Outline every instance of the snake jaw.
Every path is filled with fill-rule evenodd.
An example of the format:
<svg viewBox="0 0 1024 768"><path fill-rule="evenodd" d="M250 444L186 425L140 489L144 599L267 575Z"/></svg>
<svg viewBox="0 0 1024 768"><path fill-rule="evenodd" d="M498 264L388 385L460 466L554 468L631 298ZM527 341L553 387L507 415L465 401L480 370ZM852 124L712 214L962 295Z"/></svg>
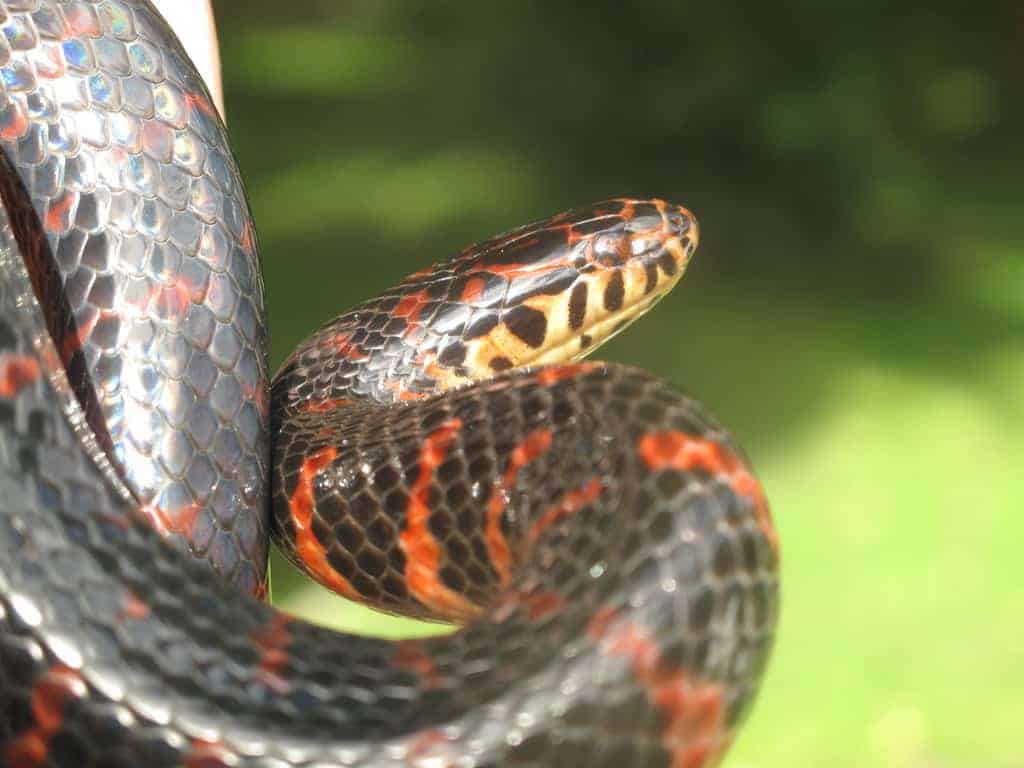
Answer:
<svg viewBox="0 0 1024 768"><path fill-rule="evenodd" d="M566 240L570 251L559 259L555 251L535 257L533 270L517 269L506 296L517 296L516 280L536 280L539 263L556 280L564 281L557 291L530 291L516 305L501 308L502 319L490 333L470 343L464 366L471 379L486 378L506 368L566 362L581 359L647 312L678 283L695 249L698 238L697 221L687 209L658 200L647 201L626 200L613 202L620 208L611 215L598 203L588 215L558 226L567 228ZM523 318L529 318L535 325L525 333Z"/></svg>
<svg viewBox="0 0 1024 768"><path fill-rule="evenodd" d="M524 303L545 315L547 324L543 345L537 349L525 349L506 333L495 334L495 343L501 354L520 365L550 364L581 359L618 334L646 313L672 290L681 278L695 250L699 237L696 219L687 209L659 201L646 203L630 202L634 210L640 206L655 207L660 216L635 214L621 231L613 234L622 242L615 250L607 247L608 236L599 235L592 243L590 260L571 287L553 296L536 296ZM607 254L612 251L628 251L632 255L612 265L608 263Z"/></svg>
<svg viewBox="0 0 1024 768"><path fill-rule="evenodd" d="M575 331L564 333L557 342L534 356L523 358L520 365L525 366L547 365L583 359L596 350L599 346L613 338L622 332L656 305L679 280L679 276L675 276L666 286L664 291L640 299L614 314L596 318Z"/></svg>

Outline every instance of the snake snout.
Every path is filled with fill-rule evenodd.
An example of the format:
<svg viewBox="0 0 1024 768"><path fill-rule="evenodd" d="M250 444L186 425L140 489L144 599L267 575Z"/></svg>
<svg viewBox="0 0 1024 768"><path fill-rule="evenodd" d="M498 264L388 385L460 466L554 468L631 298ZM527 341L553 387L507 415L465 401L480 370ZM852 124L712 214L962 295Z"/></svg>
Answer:
<svg viewBox="0 0 1024 768"><path fill-rule="evenodd" d="M640 201L625 201L619 217L619 225L609 228L594 240L592 256L593 261L602 267L646 267L650 270L660 269L662 278L678 277L686 268L698 241L698 224L692 213L684 207L656 199Z"/></svg>
<svg viewBox="0 0 1024 768"><path fill-rule="evenodd" d="M691 212L684 208L657 199L637 206L637 214L627 222L626 231L631 239L631 249L634 257L639 257L646 263L657 262L665 274L670 277L684 271L696 247L699 237L697 221Z"/></svg>
<svg viewBox="0 0 1024 768"><path fill-rule="evenodd" d="M514 359L517 364L543 364L560 362L585 356L640 317L679 282L697 245L698 231L696 219L686 208L660 200L617 199L607 201L555 217L537 230L559 232L570 249L571 280L559 290L530 296L529 306L545 316L545 333L539 343Z"/></svg>

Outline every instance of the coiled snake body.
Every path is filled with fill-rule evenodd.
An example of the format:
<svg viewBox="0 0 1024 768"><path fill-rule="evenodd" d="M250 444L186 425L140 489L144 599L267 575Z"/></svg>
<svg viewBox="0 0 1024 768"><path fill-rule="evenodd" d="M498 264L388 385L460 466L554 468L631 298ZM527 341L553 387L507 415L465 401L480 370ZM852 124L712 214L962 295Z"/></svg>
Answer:
<svg viewBox="0 0 1024 768"><path fill-rule="evenodd" d="M769 650L776 613L777 546L763 493L739 450L698 404L639 371L579 359L650 306L679 279L697 242L696 223L685 209L659 201L613 200L519 228L429 268L321 328L287 360L268 392L262 279L248 205L216 111L177 41L146 1L1 0L0 5L0 182L4 202L0 235L0 761L6 766L367 766L600 765L693 768L718 761L751 699ZM337 592L392 612L463 623L451 636L398 642L342 635L287 617L252 597L263 590L268 526L289 557Z"/></svg>

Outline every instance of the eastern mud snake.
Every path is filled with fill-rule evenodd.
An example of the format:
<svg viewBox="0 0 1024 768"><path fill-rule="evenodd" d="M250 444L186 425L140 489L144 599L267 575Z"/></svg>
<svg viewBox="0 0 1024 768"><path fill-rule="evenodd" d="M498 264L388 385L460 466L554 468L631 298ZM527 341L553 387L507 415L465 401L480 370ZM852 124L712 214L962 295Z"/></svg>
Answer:
<svg viewBox="0 0 1024 768"><path fill-rule="evenodd" d="M777 551L765 498L738 449L700 406L640 371L577 359L645 310L678 280L697 242L696 223L684 209L658 201L609 201L512 231L429 268L322 328L285 363L269 394L262 280L248 204L218 116L176 40L145 1L0 1L0 176L4 202L0 243L0 763L17 768L40 766L668 766L693 768L717 762L750 702L769 651L776 613ZM341 635L289 618L242 592L261 592L268 526L291 558L338 592L390 611L465 622L451 637L396 642Z"/></svg>

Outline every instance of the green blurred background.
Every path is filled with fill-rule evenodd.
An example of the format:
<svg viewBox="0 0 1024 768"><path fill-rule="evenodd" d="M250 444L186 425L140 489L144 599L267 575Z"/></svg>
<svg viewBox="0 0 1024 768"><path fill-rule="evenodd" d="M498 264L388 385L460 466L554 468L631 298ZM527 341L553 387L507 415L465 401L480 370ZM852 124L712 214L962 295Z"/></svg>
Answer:
<svg viewBox="0 0 1024 768"><path fill-rule="evenodd" d="M691 207L702 221L702 247L678 292L600 356L645 367L704 400L741 440L765 481L783 541L784 603L777 647L763 691L727 765L741 767L1005 768L1024 765L1024 597L1021 582L1024 344L1021 94L1024 77L1024 12L1011 2L588 3L217 0L230 130L248 184L263 245L275 366L298 340L329 316L474 240L574 205L615 195L663 196ZM303 585L278 561L274 564L277 603L323 623L394 635L411 626L357 612L318 588Z"/></svg>

